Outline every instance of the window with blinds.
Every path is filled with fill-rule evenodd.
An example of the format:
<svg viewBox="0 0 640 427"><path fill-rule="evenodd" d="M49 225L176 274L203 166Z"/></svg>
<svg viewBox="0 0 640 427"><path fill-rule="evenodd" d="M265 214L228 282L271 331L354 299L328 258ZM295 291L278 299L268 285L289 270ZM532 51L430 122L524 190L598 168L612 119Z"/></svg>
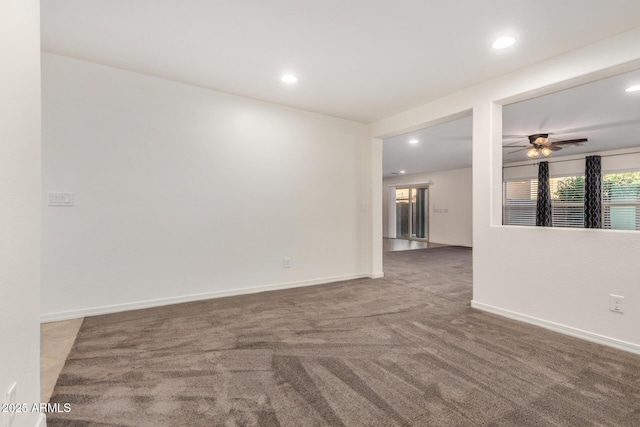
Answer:
<svg viewBox="0 0 640 427"><path fill-rule="evenodd" d="M584 176L573 176L571 177L551 178L550 181L552 204L552 210L553 226L558 227L565 227L584 228Z"/></svg>
<svg viewBox="0 0 640 427"><path fill-rule="evenodd" d="M603 228L609 229L640 230L640 172L629 172L626 173L603 174L602 183ZM569 176L565 177L550 178L550 188L552 203L553 227L584 228L584 176ZM535 226L537 195L537 179L504 181L503 187L503 224L508 225Z"/></svg>
<svg viewBox="0 0 640 427"><path fill-rule="evenodd" d="M640 172L633 172L631 173L608 174L603 176L603 183L602 187L603 195L603 228L610 229L635 230L640 230Z"/></svg>
<svg viewBox="0 0 640 427"><path fill-rule="evenodd" d="M503 195L503 225L535 226L536 218L537 188L537 179L535 180L528 180L508 181L504 182Z"/></svg>
<svg viewBox="0 0 640 427"><path fill-rule="evenodd" d="M568 177L550 178L550 189L552 204L553 227L584 227L584 177L578 176ZM535 226L537 197L537 179L506 181L504 185L503 196L503 225L518 225Z"/></svg>

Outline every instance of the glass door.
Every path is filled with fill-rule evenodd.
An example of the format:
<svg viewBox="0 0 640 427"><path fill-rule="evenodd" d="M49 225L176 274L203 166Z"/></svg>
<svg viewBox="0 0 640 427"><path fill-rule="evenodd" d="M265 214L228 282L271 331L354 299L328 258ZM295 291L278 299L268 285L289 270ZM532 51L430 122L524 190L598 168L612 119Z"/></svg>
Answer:
<svg viewBox="0 0 640 427"><path fill-rule="evenodd" d="M396 237L401 238L410 238L409 232L410 228L410 219L409 210L410 201L409 197L410 189L407 188L403 189L396 189Z"/></svg>
<svg viewBox="0 0 640 427"><path fill-rule="evenodd" d="M412 237L420 239L428 239L428 188L412 188L412 201L411 205L412 209L412 215L411 219L412 229Z"/></svg>
<svg viewBox="0 0 640 427"><path fill-rule="evenodd" d="M428 240L428 187L411 187L407 188L396 188L396 238Z"/></svg>

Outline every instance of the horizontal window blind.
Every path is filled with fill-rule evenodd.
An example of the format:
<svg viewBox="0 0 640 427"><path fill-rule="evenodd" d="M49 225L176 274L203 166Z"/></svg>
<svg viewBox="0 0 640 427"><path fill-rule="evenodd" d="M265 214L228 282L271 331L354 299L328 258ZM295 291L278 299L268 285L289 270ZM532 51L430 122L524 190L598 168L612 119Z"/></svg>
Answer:
<svg viewBox="0 0 640 427"><path fill-rule="evenodd" d="M627 173L603 174L602 181L603 228L611 229L640 230L640 172L629 172ZM552 203L553 227L569 227L584 228L584 176L579 176L550 178L550 188ZM537 197L537 179L504 181L503 186L503 224L510 225L535 226L535 221Z"/></svg>
<svg viewBox="0 0 640 427"><path fill-rule="evenodd" d="M521 180L517 181L510 181L504 182L503 195L503 224L508 225L535 226L536 214L537 192L537 180Z"/></svg>
<svg viewBox="0 0 640 427"><path fill-rule="evenodd" d="M604 217L603 228L611 229L634 230L640 230L640 172L632 173L608 174L603 176L603 200Z"/></svg>
<svg viewBox="0 0 640 427"><path fill-rule="evenodd" d="M550 188L552 205L553 227L584 227L584 177L562 177L560 178L550 178ZM518 225L535 226L536 218L537 190L538 184L537 179L505 181L503 195L503 225Z"/></svg>
<svg viewBox="0 0 640 427"><path fill-rule="evenodd" d="M573 176L571 177L551 178L550 180L552 207L553 227L565 227L584 228L584 189L585 185L583 176Z"/></svg>

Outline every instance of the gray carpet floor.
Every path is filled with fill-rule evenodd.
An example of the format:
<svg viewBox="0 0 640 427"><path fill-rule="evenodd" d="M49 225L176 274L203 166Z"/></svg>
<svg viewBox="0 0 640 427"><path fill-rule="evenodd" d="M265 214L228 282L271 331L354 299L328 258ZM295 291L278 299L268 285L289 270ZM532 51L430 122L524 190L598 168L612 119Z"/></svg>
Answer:
<svg viewBox="0 0 640 427"><path fill-rule="evenodd" d="M471 296L471 250L459 246L385 253L385 279L367 279L183 304L86 318L55 388L51 402L72 403L72 412L48 415L48 426L515 426L640 426L640 357L471 309L469 303Z"/></svg>

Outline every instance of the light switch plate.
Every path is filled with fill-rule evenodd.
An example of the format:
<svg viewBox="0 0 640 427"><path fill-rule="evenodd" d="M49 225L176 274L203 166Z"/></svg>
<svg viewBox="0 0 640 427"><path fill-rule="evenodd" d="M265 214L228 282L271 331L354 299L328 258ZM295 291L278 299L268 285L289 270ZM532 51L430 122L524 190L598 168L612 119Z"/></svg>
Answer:
<svg viewBox="0 0 640 427"><path fill-rule="evenodd" d="M48 206L68 207L72 207L74 204L74 193L66 192L49 192L48 195Z"/></svg>

